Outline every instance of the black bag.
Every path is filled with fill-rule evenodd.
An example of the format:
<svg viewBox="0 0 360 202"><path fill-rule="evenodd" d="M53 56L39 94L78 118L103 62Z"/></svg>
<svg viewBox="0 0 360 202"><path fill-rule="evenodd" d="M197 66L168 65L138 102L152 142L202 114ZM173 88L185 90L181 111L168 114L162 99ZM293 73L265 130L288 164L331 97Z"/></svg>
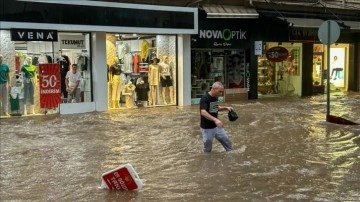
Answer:
<svg viewBox="0 0 360 202"><path fill-rule="evenodd" d="M233 110L232 110L228 112L228 115L229 121L234 121L238 119L238 117L237 113Z"/></svg>

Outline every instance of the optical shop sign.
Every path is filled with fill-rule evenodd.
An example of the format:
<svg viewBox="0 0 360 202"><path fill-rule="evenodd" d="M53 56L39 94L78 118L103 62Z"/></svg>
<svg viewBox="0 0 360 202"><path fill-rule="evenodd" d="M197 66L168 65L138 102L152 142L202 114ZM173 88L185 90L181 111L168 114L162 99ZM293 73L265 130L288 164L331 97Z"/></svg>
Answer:
<svg viewBox="0 0 360 202"><path fill-rule="evenodd" d="M85 36L83 35L59 35L60 49L84 49L86 48L85 41Z"/></svg>
<svg viewBox="0 0 360 202"><path fill-rule="evenodd" d="M61 101L61 93L60 72L60 65L57 63L49 63L45 64L39 64L40 86L40 107L43 108L54 108L58 107Z"/></svg>

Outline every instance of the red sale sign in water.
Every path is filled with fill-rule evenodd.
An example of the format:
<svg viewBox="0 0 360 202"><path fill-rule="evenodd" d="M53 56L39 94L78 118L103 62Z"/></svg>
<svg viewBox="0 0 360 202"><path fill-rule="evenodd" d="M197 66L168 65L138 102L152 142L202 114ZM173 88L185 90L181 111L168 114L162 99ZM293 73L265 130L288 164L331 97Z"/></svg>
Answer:
<svg viewBox="0 0 360 202"><path fill-rule="evenodd" d="M289 55L289 51L286 48L278 46L277 47L273 47L267 50L266 52L266 56L269 61L275 62L279 62L283 61L287 59Z"/></svg>
<svg viewBox="0 0 360 202"><path fill-rule="evenodd" d="M124 191L139 190L142 186L142 182L132 166L130 164L126 164L117 168L107 172L102 175L102 183L101 187L103 188L107 188L111 190L126 190Z"/></svg>
<svg viewBox="0 0 360 202"><path fill-rule="evenodd" d="M61 91L60 72L60 68L59 64L55 63L49 63L47 64L39 64L40 89L40 107L43 108L54 108L58 107L61 101Z"/></svg>

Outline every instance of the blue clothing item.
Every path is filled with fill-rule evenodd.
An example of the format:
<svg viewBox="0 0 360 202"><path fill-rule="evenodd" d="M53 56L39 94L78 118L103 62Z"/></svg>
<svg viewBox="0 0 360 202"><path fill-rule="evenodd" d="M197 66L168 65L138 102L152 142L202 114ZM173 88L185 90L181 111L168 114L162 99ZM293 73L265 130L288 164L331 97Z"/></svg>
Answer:
<svg viewBox="0 0 360 202"><path fill-rule="evenodd" d="M1 64L0 69L0 84L3 84L8 82L9 69L8 65L4 64Z"/></svg>
<svg viewBox="0 0 360 202"><path fill-rule="evenodd" d="M34 105L34 80L29 78L24 78L24 104L33 105Z"/></svg>
<svg viewBox="0 0 360 202"><path fill-rule="evenodd" d="M206 152L211 152L212 148L213 140L215 138L220 142L226 151L230 151L233 149L232 144L232 143L228 137L226 132L223 128L215 127L217 128L207 129L200 128L202 134L204 146L203 151Z"/></svg>

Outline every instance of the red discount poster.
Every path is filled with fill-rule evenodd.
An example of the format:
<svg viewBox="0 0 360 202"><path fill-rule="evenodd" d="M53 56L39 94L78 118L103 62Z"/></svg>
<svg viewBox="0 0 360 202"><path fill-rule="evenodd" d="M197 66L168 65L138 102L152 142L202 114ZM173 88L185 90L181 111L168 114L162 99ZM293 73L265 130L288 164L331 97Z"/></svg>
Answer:
<svg viewBox="0 0 360 202"><path fill-rule="evenodd" d="M60 72L60 68L59 64L54 63L50 63L48 64L39 64L40 89L40 107L43 108L54 108L58 107L61 101L61 89Z"/></svg>

